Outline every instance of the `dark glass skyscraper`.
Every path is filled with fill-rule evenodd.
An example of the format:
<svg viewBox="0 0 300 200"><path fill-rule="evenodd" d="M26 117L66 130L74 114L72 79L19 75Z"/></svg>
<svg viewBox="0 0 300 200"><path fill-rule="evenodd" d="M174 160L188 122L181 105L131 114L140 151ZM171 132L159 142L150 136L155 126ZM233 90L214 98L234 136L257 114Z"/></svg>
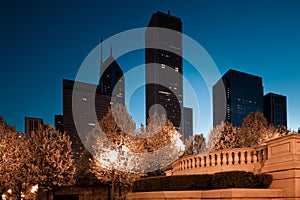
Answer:
<svg viewBox="0 0 300 200"><path fill-rule="evenodd" d="M182 24L181 19L170 15L170 13L166 14L161 12L157 12L152 15L145 34L145 46L146 44L145 52L146 74L146 119L156 111L159 115L166 114L167 117L179 130L181 126L183 100L182 59ZM173 30L172 34L167 31L155 29L154 27L163 28Z"/></svg>
<svg viewBox="0 0 300 200"><path fill-rule="evenodd" d="M111 98L111 102L121 103L121 104L125 105L125 85L124 87L125 82L122 69L121 69L119 65L112 55L112 51L111 49L110 55L106 60L105 62L101 64L100 68L102 76L100 77L99 86L98 91L99 89L100 94L106 95L110 95L112 99Z"/></svg>
<svg viewBox="0 0 300 200"><path fill-rule="evenodd" d="M230 69L213 87L213 125L215 126L219 124L223 121L229 122L237 127L241 125L245 117L252 112L259 111L263 114L263 93L262 78L257 76L252 75L238 71Z"/></svg>
<svg viewBox="0 0 300 200"><path fill-rule="evenodd" d="M287 126L287 103L286 96L284 96L272 93L268 93L268 94L264 96L264 114L268 121L268 123L269 123L275 126L284 125L282 126Z"/></svg>
<svg viewBox="0 0 300 200"><path fill-rule="evenodd" d="M187 139L191 136L193 136L193 109L191 108L183 107L183 122L184 120L183 127L183 138L186 139Z"/></svg>

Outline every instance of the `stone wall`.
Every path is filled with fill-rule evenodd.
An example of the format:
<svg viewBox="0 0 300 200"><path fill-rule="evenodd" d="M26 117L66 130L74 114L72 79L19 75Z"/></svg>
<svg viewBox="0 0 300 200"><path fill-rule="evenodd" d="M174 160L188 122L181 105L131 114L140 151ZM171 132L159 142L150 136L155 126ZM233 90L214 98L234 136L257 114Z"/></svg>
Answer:
<svg viewBox="0 0 300 200"><path fill-rule="evenodd" d="M196 191L170 191L148 192L142 192L132 193L128 194L126 200L160 200L164 199L181 200L193 199L210 200L214 200L218 199L221 200L223 199L230 200L284 200L284 191L281 189L222 189L218 190Z"/></svg>

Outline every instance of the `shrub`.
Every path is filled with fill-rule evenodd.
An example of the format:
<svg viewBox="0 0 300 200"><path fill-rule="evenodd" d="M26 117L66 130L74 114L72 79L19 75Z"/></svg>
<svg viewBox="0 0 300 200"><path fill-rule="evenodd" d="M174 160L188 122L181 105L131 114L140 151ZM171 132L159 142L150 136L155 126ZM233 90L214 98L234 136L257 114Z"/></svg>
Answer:
<svg viewBox="0 0 300 200"><path fill-rule="evenodd" d="M213 175L204 174L206 175L192 175L172 176L156 177L144 178L134 182L133 187L133 192L158 191L181 190L206 190L210 188L210 184L211 176Z"/></svg>
<svg viewBox="0 0 300 200"><path fill-rule="evenodd" d="M197 175L183 175L145 178L138 180L134 182L132 191L135 192L159 191L182 190L206 190L213 189L236 188L268 188L272 181L272 175L263 174L255 175L251 172L239 171L232 171L230 172L224 172L216 173L211 175L207 174Z"/></svg>

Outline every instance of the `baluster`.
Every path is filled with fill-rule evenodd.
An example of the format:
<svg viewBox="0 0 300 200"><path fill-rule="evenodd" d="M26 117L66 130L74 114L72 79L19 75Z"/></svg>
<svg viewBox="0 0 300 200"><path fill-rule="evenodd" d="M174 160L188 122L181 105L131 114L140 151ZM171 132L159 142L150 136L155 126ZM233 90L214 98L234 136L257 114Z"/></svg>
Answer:
<svg viewBox="0 0 300 200"><path fill-rule="evenodd" d="M190 160L190 168L193 168L193 163L194 165L192 157Z"/></svg>
<svg viewBox="0 0 300 200"><path fill-rule="evenodd" d="M258 158L257 155L257 151L255 149L253 152L253 163L257 163L258 162L257 159Z"/></svg>
<svg viewBox="0 0 300 200"><path fill-rule="evenodd" d="M239 163L239 153L238 152L234 152L234 165L238 165Z"/></svg>
<svg viewBox="0 0 300 200"><path fill-rule="evenodd" d="M211 166L215 166L215 155L211 155Z"/></svg>
<svg viewBox="0 0 300 200"><path fill-rule="evenodd" d="M228 158L228 165L232 165L233 163L233 158L232 154L228 154L227 152Z"/></svg>
<svg viewBox="0 0 300 200"><path fill-rule="evenodd" d="M244 151L242 152L241 153L241 159L240 157L241 164L245 164L245 151Z"/></svg>
<svg viewBox="0 0 300 200"><path fill-rule="evenodd" d="M205 163L204 156L202 156L201 159L201 167L205 167Z"/></svg>
<svg viewBox="0 0 300 200"><path fill-rule="evenodd" d="M247 164L250 164L251 162L251 152L247 151Z"/></svg>
<svg viewBox="0 0 300 200"><path fill-rule="evenodd" d="M200 164L200 156L198 156L197 159L197 166L200 167L201 167Z"/></svg>
<svg viewBox="0 0 300 200"><path fill-rule="evenodd" d="M197 168L197 157L194 157L194 167Z"/></svg>
<svg viewBox="0 0 300 200"><path fill-rule="evenodd" d="M217 165L220 166L222 165L221 160L221 158L222 154L218 154L220 155L217 155Z"/></svg>

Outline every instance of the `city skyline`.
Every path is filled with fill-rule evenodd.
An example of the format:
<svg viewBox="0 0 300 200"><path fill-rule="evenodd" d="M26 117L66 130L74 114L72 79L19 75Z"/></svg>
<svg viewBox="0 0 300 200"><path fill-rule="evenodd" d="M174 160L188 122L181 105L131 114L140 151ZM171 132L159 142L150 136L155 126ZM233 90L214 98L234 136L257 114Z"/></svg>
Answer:
<svg viewBox="0 0 300 200"><path fill-rule="evenodd" d="M1 68L4 75L0 81L3 95L0 101L0 113L9 124L16 125L18 130L24 131L24 120L25 116L44 118L44 122L54 124L54 114L62 114L62 80L65 78L73 80L79 67L83 60L92 49L99 44L101 34L106 38L129 29L146 26L152 14L158 11L166 12L170 9L172 15L181 18L183 25L183 32L194 39L203 46L213 59L222 75L230 68L263 77L264 94L271 92L287 96L288 114L288 129L297 130L300 125L300 109L297 104L300 98L297 93L300 82L298 77L300 61L298 61L300 44L299 33L300 15L297 11L300 7L299 3L295 1L287 1L243 2L233 1L213 3L206 1L192 2L188 4L180 2L145 2L144 9L136 9L143 4L138 2L127 10L121 9L125 6L120 3L113 4L109 2L93 3L44 2L28 3L19 2L1 3L1 23L4 27L0 34L1 38ZM136 65L145 59L141 54L138 59L131 59L142 52L138 52L134 55L128 55L127 61L121 57L118 62L126 71L130 69L128 65ZM195 76L193 69L184 71L184 76L197 88L204 85L199 74ZM137 122L143 122L145 114L133 114L140 108L132 108L141 98L141 91L130 102L128 108L134 119L139 119L141 115L143 120ZM201 124L209 122L201 119L208 115L211 109L205 107L202 111L200 105L200 127L193 132L207 134L207 130L201 130ZM208 95L206 87L198 91L204 98L202 108L209 104L206 99ZM117 14L112 17L103 18L109 15L105 8L116 9ZM97 12L97 8L103 8L102 11ZM188 103L183 106L191 107ZM78 12L83 15L77 16ZM184 70L187 63L184 63ZM70 6L68 11L65 9Z"/></svg>

